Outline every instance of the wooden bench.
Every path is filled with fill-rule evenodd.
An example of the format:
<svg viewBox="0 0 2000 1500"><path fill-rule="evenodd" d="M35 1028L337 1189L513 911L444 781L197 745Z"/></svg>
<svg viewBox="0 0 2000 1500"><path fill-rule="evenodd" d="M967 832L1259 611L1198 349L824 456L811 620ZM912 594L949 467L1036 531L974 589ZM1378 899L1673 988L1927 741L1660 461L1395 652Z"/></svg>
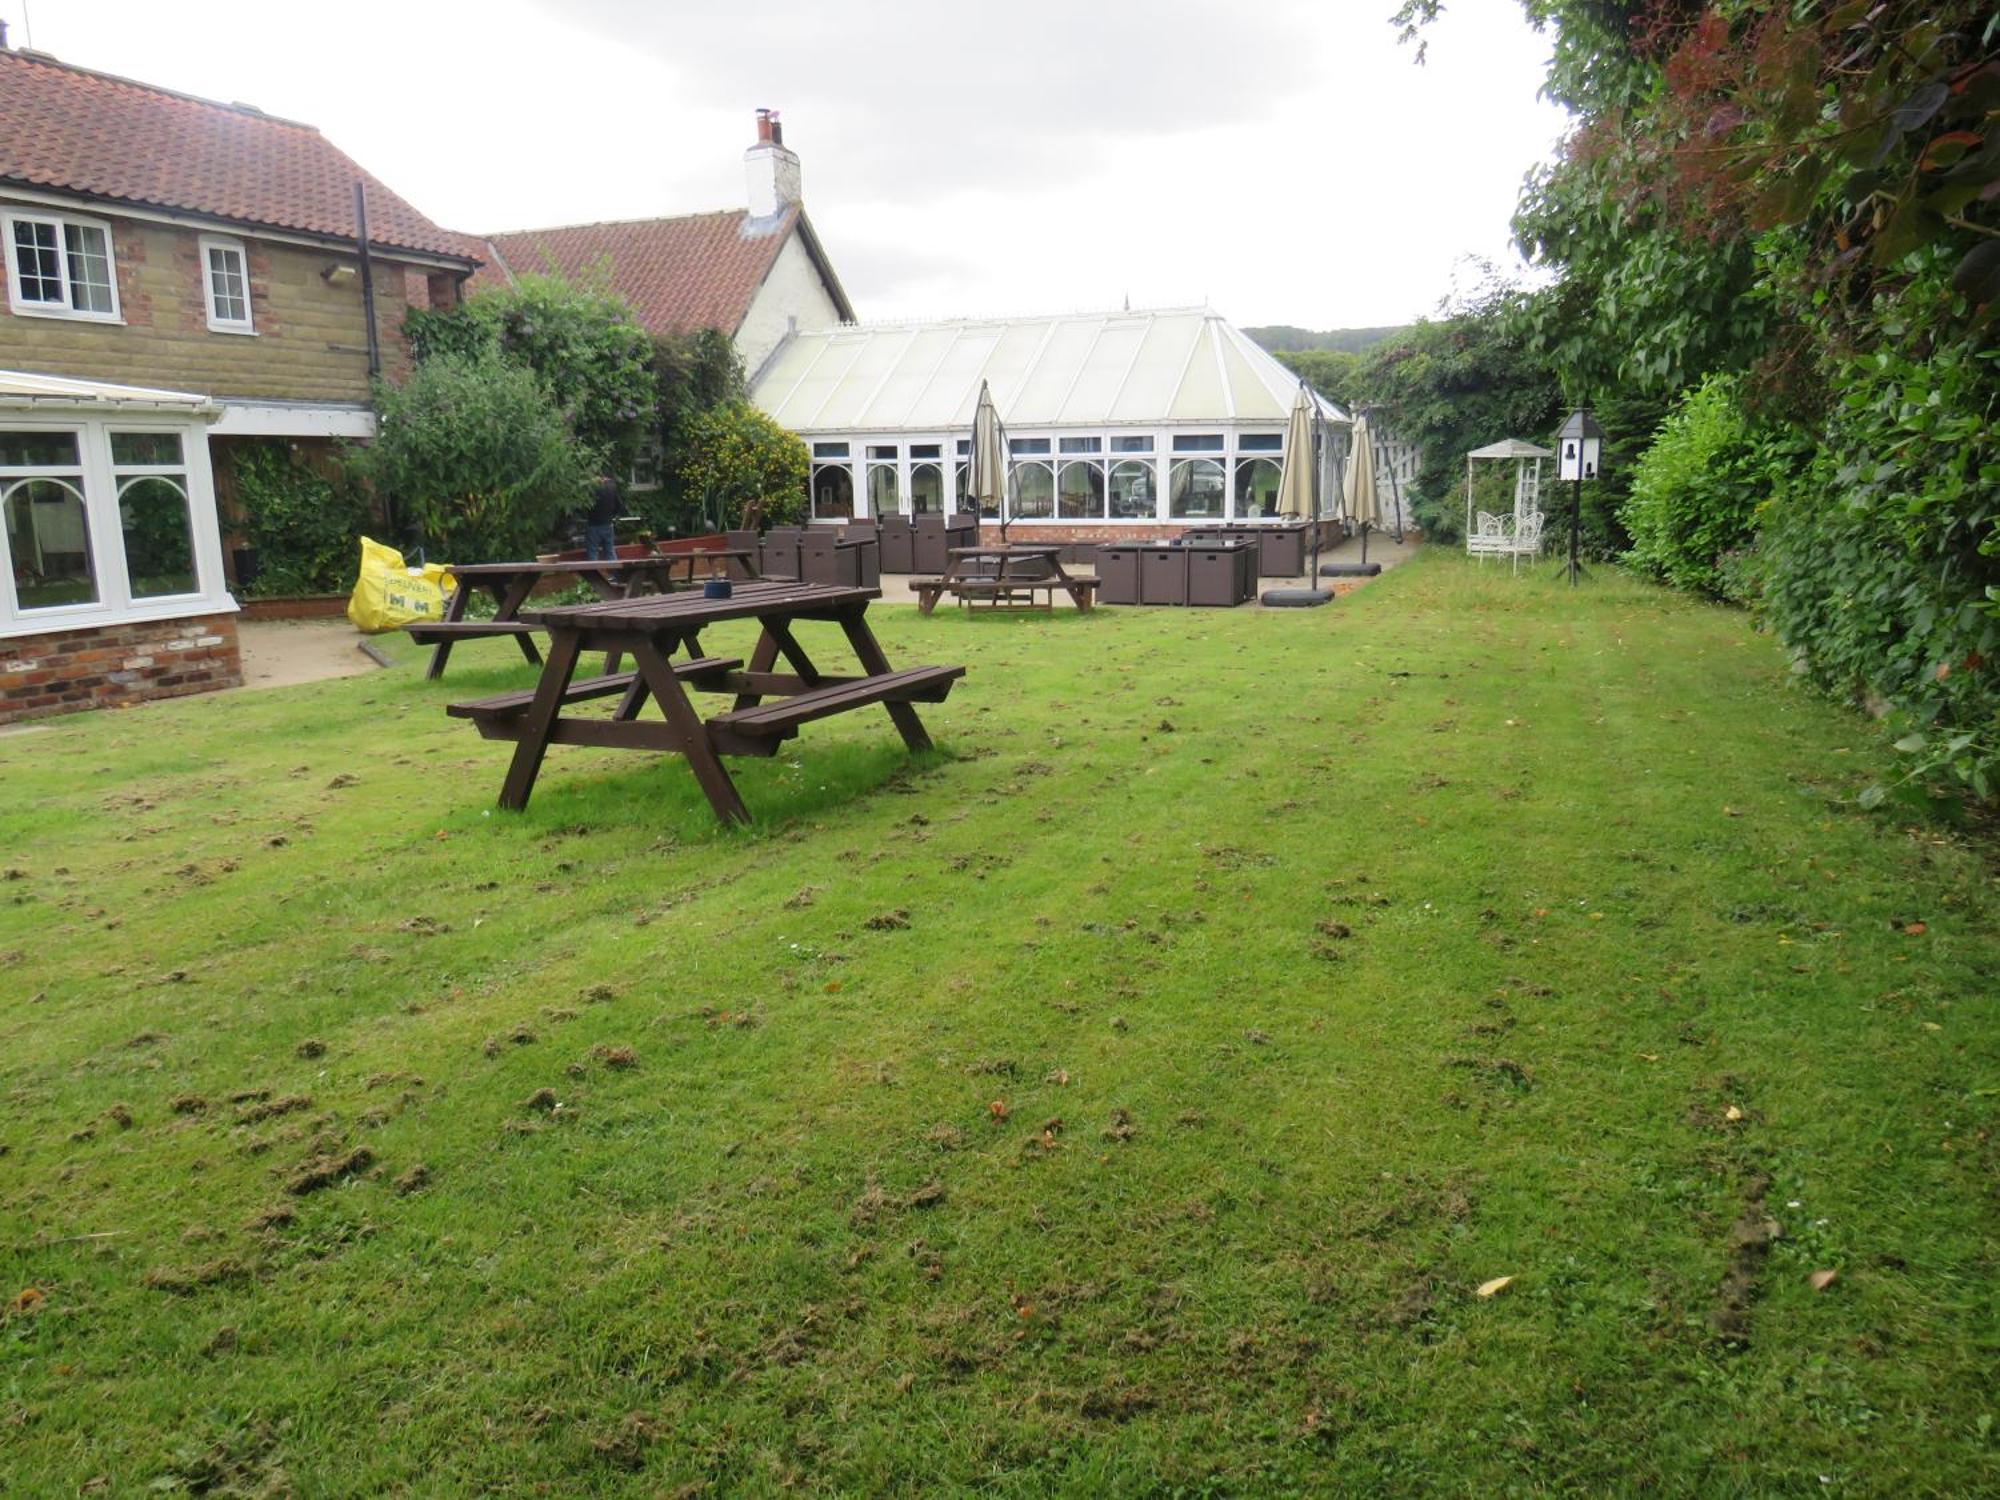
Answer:
<svg viewBox="0 0 2000 1500"><path fill-rule="evenodd" d="M966 673L965 666L921 666L845 680L711 717L707 722L710 741L719 753L742 755L775 755L779 742L795 735L800 725L878 702L892 705L943 702L955 681Z"/></svg>
<svg viewBox="0 0 2000 1500"><path fill-rule="evenodd" d="M525 714L535 699L535 689L530 689L446 706L448 716L477 720L483 723L507 720ZM628 692L638 680L637 672L626 671L606 674L571 682L562 700L565 705ZM700 680L728 673L742 666L742 658L698 658L673 664L674 675L683 680Z"/></svg>
<svg viewBox="0 0 2000 1500"><path fill-rule="evenodd" d="M522 621L412 621L401 627L418 644L431 645L442 641L529 635L537 628Z"/></svg>
<svg viewBox="0 0 2000 1500"><path fill-rule="evenodd" d="M931 613L946 587L946 581L937 577L910 577L908 583L923 613L927 614Z"/></svg>

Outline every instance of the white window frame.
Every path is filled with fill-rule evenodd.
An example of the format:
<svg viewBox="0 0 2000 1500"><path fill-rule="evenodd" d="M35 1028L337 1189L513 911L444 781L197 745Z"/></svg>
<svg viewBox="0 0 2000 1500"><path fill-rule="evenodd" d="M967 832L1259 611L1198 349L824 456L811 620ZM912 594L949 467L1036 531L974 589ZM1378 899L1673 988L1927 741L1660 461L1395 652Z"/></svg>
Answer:
<svg viewBox="0 0 2000 1500"><path fill-rule="evenodd" d="M241 239L202 233L198 238L199 264L208 329L213 332L237 335L255 336L254 311L251 294L247 247ZM235 255L239 263L243 287L244 317L240 320L224 318L218 312L209 258L213 250Z"/></svg>
<svg viewBox="0 0 2000 1500"><path fill-rule="evenodd" d="M224 582L220 532L205 424L198 420L152 419L138 415L122 420L91 414L26 415L0 411L0 429L75 431L79 439L80 477L98 596L92 603L22 610L16 595L4 529L0 529L0 641L84 627L235 612L237 607ZM175 472L185 478L197 589L189 594L133 598L118 504L117 479L149 472ZM109 435L113 432L179 432L185 464L176 472L165 466L113 466ZM0 484L43 471L39 465L0 472ZM70 477L76 466L54 466Z"/></svg>
<svg viewBox="0 0 2000 1500"><path fill-rule="evenodd" d="M0 211L0 237L4 237L4 245L10 311L17 316L31 316L114 324L123 324L114 239L109 222L91 217L33 211L10 205ZM15 241L15 224L28 223L54 226L57 232L59 273L66 306L60 306L24 299L21 289ZM70 226L97 230L103 235L111 301L110 312L79 310L73 306L66 227Z"/></svg>

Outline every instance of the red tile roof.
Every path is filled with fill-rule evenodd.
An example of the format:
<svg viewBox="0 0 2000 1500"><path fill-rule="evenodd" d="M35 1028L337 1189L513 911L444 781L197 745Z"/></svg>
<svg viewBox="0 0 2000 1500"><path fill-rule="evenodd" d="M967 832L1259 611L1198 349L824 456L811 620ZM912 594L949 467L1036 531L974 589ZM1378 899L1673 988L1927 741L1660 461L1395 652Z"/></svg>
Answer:
<svg viewBox="0 0 2000 1500"><path fill-rule="evenodd" d="M709 326L733 335L740 327L757 292L794 228L803 226L803 213L794 205L772 220L751 220L744 209L675 217L589 224L489 235L481 243L485 265L469 284L471 291L510 284L519 275L554 273L574 282L603 274L649 332L666 335ZM821 267L838 304L845 301L828 269ZM809 250L816 245L807 232Z"/></svg>
<svg viewBox="0 0 2000 1500"><path fill-rule="evenodd" d="M43 55L0 49L0 187L12 184L172 210L249 226L262 226L333 238L354 237L353 184L365 184L371 244L471 260L479 253L467 238L441 228L355 164L312 127L267 115L248 106L223 104L64 64Z"/></svg>

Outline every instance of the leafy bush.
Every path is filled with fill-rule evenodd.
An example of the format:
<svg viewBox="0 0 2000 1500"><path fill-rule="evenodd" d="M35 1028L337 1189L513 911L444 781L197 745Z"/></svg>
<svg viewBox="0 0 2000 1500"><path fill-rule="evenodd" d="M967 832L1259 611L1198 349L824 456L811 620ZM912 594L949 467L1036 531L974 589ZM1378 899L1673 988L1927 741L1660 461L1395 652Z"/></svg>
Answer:
<svg viewBox="0 0 2000 1500"><path fill-rule="evenodd" d="M1724 593L1719 559L1746 546L1754 536L1757 507L1766 497L1761 455L1738 402L1737 382L1732 377L1712 376L1685 396L1636 465L1621 519L1633 542L1623 559L1650 576L1688 591L1714 596Z"/></svg>
<svg viewBox="0 0 2000 1500"><path fill-rule="evenodd" d="M265 596L344 592L352 585L358 541L372 523L372 507L364 490L340 473L326 474L305 461L289 442L279 439L233 442L226 448L237 500L243 513L245 538L257 553L257 573L245 592Z"/></svg>
<svg viewBox="0 0 2000 1500"><path fill-rule="evenodd" d="M703 517L720 528L737 523L750 505L759 504L765 521L778 525L803 518L810 461L806 444L747 402L737 401L698 414L685 425L686 456L678 473L689 499L699 501Z"/></svg>
<svg viewBox="0 0 2000 1500"><path fill-rule="evenodd" d="M659 534L706 530L709 524L701 490L690 492L681 475L693 454L691 440L702 413L743 400L745 387L742 363L731 338L717 329L700 329L653 340L656 439L659 447L661 483L659 488L634 492L629 498L630 506Z"/></svg>
<svg viewBox="0 0 2000 1500"><path fill-rule="evenodd" d="M1965 330L1963 304L1946 280L1953 262L1945 251L1932 251L1927 266L1905 289L1878 299L1882 344L1873 353L1847 357L1834 383L1842 397L1826 417L1815 462L1771 507L1760 548L1766 559L1764 609L1811 681L1890 714L1913 779L1931 780L1984 800L2000 789L2000 530L2000 382L1994 379L2000 353L1985 347L1976 326Z"/></svg>
<svg viewBox="0 0 2000 1500"><path fill-rule="evenodd" d="M581 507L594 465L573 439L563 416L528 369L494 357L447 355L422 360L402 387L382 385L377 388L378 434L372 443L351 453L350 467L388 501L433 558L479 561L527 556L552 538L562 516Z"/></svg>
<svg viewBox="0 0 2000 1500"><path fill-rule="evenodd" d="M514 287L480 293L455 309L411 311L404 322L419 364L436 358L480 359L494 356L532 372L539 385L566 417L578 442L591 450L591 461L624 472L654 423L653 343L622 300L609 291L552 276L526 275Z"/></svg>

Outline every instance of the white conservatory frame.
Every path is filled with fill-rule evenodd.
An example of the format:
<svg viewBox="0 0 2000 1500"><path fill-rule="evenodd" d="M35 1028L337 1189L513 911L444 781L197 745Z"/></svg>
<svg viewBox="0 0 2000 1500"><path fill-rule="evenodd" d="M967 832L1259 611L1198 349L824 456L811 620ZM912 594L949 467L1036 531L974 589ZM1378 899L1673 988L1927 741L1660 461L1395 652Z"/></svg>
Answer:
<svg viewBox="0 0 2000 1500"><path fill-rule="evenodd" d="M1045 464L1051 485L1048 515L1026 515L1010 508L1008 522L1023 529L1188 526L1278 517L1248 513L1242 465L1264 459L1282 468L1284 436L1298 379L1208 308L1011 320L955 320L930 324L853 325L797 336L798 350L781 347L758 374L753 395L766 412L802 437L812 454L809 511L813 521L837 525L851 516L819 511L820 480L832 470L845 473L853 520L874 519L870 472L894 476L894 515L914 515L912 473L928 464L942 471L944 509L956 511L971 432L970 413L982 380L990 376L1010 446L1010 495L1022 468ZM1222 504L1216 514L1173 515L1173 479L1180 464L1213 459L1223 470ZM1346 414L1323 400L1322 520L1337 518L1349 429ZM1119 464L1143 463L1151 479L1152 509L1144 515L1112 514L1112 474ZM1090 515L1061 515L1064 468L1080 462L1097 468L1097 511ZM1164 323L1186 332L1173 338L1170 363L1141 366L1155 329ZM1114 330L1132 345L1130 354L1100 360L1096 341ZM1036 346L1010 359L994 355L1004 340L1026 334ZM1211 439L1215 446L1176 452L1176 441ZM1155 414L1141 421L1121 407L1151 404ZM945 415L964 417L963 425L939 425Z"/></svg>
<svg viewBox="0 0 2000 1500"><path fill-rule="evenodd" d="M87 543L97 598L90 602L26 609L20 607L5 526L0 523L0 640L105 626L236 612L238 607L226 586L208 443L208 425L222 409L206 396L0 371L0 431L62 432L75 435L80 464L0 466L0 493L29 478L50 477L81 487ZM119 498L120 479L169 475L184 479L195 586L191 592L135 598L128 573ZM176 466L114 466L111 447L113 433L170 433L179 436L183 462Z"/></svg>

